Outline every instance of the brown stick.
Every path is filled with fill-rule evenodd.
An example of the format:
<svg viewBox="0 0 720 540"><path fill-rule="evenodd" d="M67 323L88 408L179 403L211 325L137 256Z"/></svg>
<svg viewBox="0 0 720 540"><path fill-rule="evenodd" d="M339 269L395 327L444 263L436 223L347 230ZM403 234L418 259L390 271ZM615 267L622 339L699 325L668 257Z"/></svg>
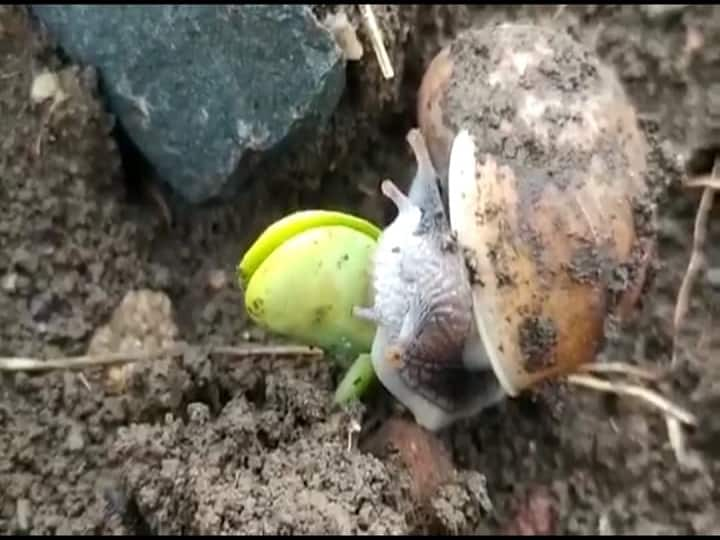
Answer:
<svg viewBox="0 0 720 540"><path fill-rule="evenodd" d="M176 345L170 347L149 351L142 351L122 353L114 353L50 359L20 358L16 357L0 358L0 371L36 371L59 370L74 370L94 367L120 365L151 360L162 356L178 356L190 350L190 346ZM209 348L209 353L241 357L268 356L308 356L319 357L323 356L323 350L304 346L289 345L287 346L217 346Z"/></svg>

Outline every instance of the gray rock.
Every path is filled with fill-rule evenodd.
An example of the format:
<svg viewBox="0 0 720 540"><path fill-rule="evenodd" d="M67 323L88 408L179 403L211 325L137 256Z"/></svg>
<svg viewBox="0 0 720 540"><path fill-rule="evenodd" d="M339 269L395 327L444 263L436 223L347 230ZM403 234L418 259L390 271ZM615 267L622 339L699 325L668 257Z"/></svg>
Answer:
<svg viewBox="0 0 720 540"><path fill-rule="evenodd" d="M193 5L108 6L104 5L32 5L33 12L54 39L74 61L96 67L110 108L133 142L163 178L191 203L200 203L238 189L262 156L275 155L288 145L302 141L308 128L315 128L325 123L335 108L344 89L344 59L330 32L318 23L307 5Z"/></svg>

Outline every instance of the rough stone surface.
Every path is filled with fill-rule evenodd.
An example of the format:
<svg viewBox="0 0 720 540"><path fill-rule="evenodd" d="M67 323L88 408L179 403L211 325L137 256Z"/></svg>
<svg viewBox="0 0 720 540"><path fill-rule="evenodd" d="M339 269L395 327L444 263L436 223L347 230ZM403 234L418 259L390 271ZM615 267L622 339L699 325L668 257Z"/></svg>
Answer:
<svg viewBox="0 0 720 540"><path fill-rule="evenodd" d="M319 24L307 5L253 6L124 6L38 5L31 8L51 36L74 61L98 67L110 109L114 113L134 144L155 168L159 176L190 202L199 203L235 190L250 175L255 164L270 150L280 150L285 144L304 139L305 129L324 124L336 107L344 87L344 62L331 34Z"/></svg>

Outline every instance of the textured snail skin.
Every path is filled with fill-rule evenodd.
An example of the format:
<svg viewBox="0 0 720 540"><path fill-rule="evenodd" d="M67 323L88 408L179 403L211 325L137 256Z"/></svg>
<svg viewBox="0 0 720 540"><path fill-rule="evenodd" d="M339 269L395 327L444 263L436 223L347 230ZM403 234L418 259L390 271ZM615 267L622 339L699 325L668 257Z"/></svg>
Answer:
<svg viewBox="0 0 720 540"><path fill-rule="evenodd" d="M489 364L469 371L463 355L469 343L476 356L479 343L473 320L470 280L463 256L451 232L437 182L437 176L419 130L411 130L407 137L417 160L417 172L407 197L388 179L382 185L383 193L394 202L398 210L397 216L381 234L375 251L373 273L374 307L355 309L356 315L374 321L377 327L371 353L374 368L383 385L402 403L412 411L418 424L432 431L442 429L460 418L472 416L491 402L497 401L502 393Z"/></svg>

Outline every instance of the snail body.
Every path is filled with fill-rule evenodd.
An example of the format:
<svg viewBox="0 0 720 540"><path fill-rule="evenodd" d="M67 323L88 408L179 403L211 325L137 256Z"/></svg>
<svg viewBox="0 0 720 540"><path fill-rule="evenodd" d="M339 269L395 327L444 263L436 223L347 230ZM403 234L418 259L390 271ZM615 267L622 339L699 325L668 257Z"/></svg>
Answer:
<svg viewBox="0 0 720 540"><path fill-rule="evenodd" d="M562 33L530 25L504 24L464 32L434 58L423 78L418 99L418 129L408 136L419 166L407 198L386 181L382 191L395 202L399 214L379 238L373 261L374 308L357 313L376 320L377 328L371 354L378 377L396 398L410 408L419 424L435 430L472 415L506 395L513 396L541 382L576 370L581 364L593 361L603 345L606 319L636 303L649 236L635 223L645 197L646 146L632 107L614 73L582 45Z"/></svg>
<svg viewBox="0 0 720 540"><path fill-rule="evenodd" d="M417 162L417 172L408 195L404 195L391 180L384 180L381 191L396 205L398 215L379 236L373 257L373 306L355 308L355 314L376 324L376 332L371 351L371 358L375 372L384 385L413 411L420 424L432 430L440 429L455 420L477 412L487 405L488 396L476 390L481 386L497 387L488 362L478 370L467 371L464 352L476 331L472 308L472 289L464 258L451 231L437 181L437 176L420 130L411 130L407 137Z"/></svg>

